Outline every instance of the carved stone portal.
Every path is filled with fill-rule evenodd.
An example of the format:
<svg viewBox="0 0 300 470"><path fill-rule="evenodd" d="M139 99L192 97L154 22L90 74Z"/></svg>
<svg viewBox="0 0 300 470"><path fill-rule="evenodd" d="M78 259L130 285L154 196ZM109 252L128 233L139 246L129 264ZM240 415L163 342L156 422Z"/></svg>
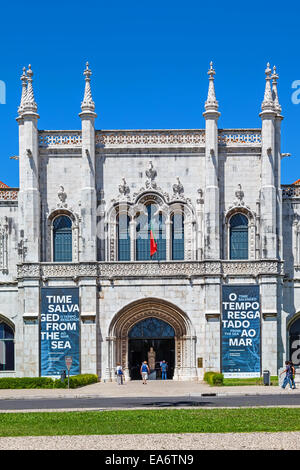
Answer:
<svg viewBox="0 0 300 470"><path fill-rule="evenodd" d="M174 380L197 380L196 360L194 351L196 338L190 321L187 315L179 308L169 302L159 299L150 298L137 301L130 304L119 311L112 320L109 330L109 336L107 337L108 353L108 362L106 372L106 380L115 380L115 376L114 372L117 362L122 364L126 379L130 380L128 365L128 334L132 327L137 323L149 317L154 317L162 320L171 325L175 332L175 359ZM150 369L154 368L149 363ZM153 355L150 360L153 361Z"/></svg>

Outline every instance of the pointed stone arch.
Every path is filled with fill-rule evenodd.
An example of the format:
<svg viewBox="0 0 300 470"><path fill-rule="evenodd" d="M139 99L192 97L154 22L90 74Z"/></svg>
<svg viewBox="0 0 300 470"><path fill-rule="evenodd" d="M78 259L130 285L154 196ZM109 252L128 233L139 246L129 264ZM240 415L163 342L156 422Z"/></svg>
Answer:
<svg viewBox="0 0 300 470"><path fill-rule="evenodd" d="M224 235L224 249L225 259L229 259L229 249L230 241L229 243L230 231L230 222L231 218L235 215L240 214L244 215L248 220L248 260L254 260L256 255L256 217L255 212L251 211L249 207L242 205L235 205L231 206L225 214L225 219L224 224L225 228Z"/></svg>
<svg viewBox="0 0 300 470"><path fill-rule="evenodd" d="M112 320L109 328L107 340L108 344L108 361L106 373L107 380L114 380L114 371L117 363L122 364L127 379L129 379L128 360L128 338L129 332L134 325L147 318L153 317L162 320L171 325L175 332L175 363L174 380L197 380L196 359L196 336L190 320L185 312L174 304L165 300L154 298L144 298L131 303L124 307L116 314Z"/></svg>
<svg viewBox="0 0 300 470"><path fill-rule="evenodd" d="M65 215L71 220L72 224L72 262L78 262L79 258L79 218L77 214L71 209L65 208L57 208L52 210L47 217L47 228L46 232L47 236L47 261L53 261L53 222L57 217Z"/></svg>

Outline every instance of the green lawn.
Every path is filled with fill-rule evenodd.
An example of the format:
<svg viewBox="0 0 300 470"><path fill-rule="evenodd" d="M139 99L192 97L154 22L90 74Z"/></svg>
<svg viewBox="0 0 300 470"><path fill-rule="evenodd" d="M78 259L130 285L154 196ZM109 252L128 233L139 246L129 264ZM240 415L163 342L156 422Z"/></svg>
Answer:
<svg viewBox="0 0 300 470"><path fill-rule="evenodd" d="M125 434L174 433L186 433L201 432L205 433L226 432L249 432L262 431L267 432L290 431L300 431L300 408L249 408L245 409L217 409L145 410L62 412L0 413L0 436L31 436L54 435Z"/></svg>

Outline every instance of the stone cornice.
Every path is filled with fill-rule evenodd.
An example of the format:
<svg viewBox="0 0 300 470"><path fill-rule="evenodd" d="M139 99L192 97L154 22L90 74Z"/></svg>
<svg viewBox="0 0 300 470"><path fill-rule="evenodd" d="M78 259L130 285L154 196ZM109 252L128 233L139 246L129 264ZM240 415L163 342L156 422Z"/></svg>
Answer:
<svg viewBox="0 0 300 470"><path fill-rule="evenodd" d="M158 278L163 279L173 278L176 279L186 279L214 277L245 277L272 276L283 276L283 263L276 260L246 261L207 261L175 262L131 262L59 263L24 263L18 265L18 279L34 278L43 280L67 278L76 281L80 278L84 278L88 277L111 280L118 279Z"/></svg>

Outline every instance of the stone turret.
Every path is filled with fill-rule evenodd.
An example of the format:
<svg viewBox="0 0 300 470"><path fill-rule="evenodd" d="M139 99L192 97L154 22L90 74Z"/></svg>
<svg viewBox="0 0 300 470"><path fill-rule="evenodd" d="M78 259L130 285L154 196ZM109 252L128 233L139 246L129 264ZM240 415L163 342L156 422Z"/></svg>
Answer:
<svg viewBox="0 0 300 470"><path fill-rule="evenodd" d="M19 232L18 249L21 262L35 263L40 262L41 240L41 218L39 182L39 170L40 166L39 159L38 132L37 124L39 117L33 89L33 72L29 64L27 73L24 68L21 78L22 84L22 93L20 105L18 109L19 139L19 169L20 179L18 199L18 218ZM16 359L16 370L25 370L31 363L31 373L35 376L39 376L39 345L37 340L39 333L39 327L38 320L40 311L39 296L40 289L39 279L33 279L23 285L22 312L24 323L22 329L24 353Z"/></svg>
<svg viewBox="0 0 300 470"><path fill-rule="evenodd" d="M262 120L262 144L261 167L261 257L272 259L277 258L278 246L277 240L276 221L277 216L276 211L276 180L275 176L276 160L275 135L275 119L277 115L277 111L275 107L271 86L271 70L269 62L265 71L266 79L264 98L262 103L260 116Z"/></svg>
<svg viewBox="0 0 300 470"><path fill-rule="evenodd" d="M207 259L220 259L220 234L219 211L219 196L218 173L218 121L220 114L218 110L219 107L216 98L214 83L215 70L211 61L208 73L209 77L209 86L207 99L205 105L205 111L203 114L206 122L205 133L206 148L205 149L205 204L204 227L204 257Z"/></svg>
<svg viewBox="0 0 300 470"><path fill-rule="evenodd" d="M21 78L22 84L22 92L20 105L18 109L19 115L17 119L19 126L19 159L20 177L19 206L20 235L24 250L24 255L23 260L30 262L36 262L40 261L40 205L39 182L39 158L38 135L37 123L39 118L37 111L37 106L34 95L33 84L33 72L30 64L26 73L24 68Z"/></svg>
<svg viewBox="0 0 300 470"><path fill-rule="evenodd" d="M97 254L96 213L97 209L96 198L95 165L95 119L97 116L95 112L95 105L92 96L90 82L92 73L87 62L84 73L85 79L85 86L84 97L81 106L82 111L79 115L82 123L82 162L81 185L81 209L82 231L82 241L80 261L95 261Z"/></svg>

